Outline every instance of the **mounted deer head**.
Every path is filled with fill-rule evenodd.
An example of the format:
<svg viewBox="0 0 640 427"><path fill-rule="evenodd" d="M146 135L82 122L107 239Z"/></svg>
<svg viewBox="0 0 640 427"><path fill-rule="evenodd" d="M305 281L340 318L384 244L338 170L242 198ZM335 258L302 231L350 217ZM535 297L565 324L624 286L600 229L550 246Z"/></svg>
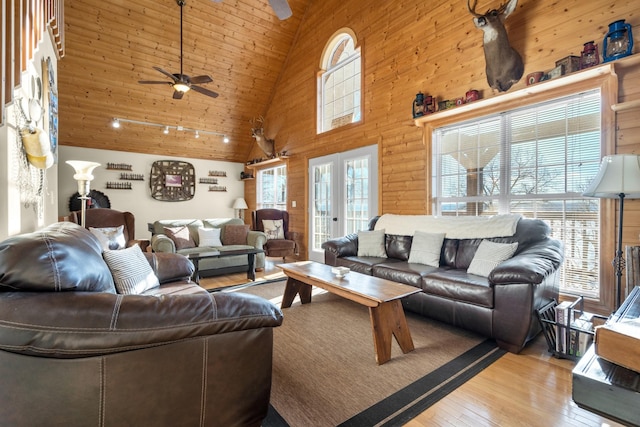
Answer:
<svg viewBox="0 0 640 427"><path fill-rule="evenodd" d="M483 44L485 57L487 80L491 88L503 92L507 90L522 77L524 70L523 60L518 52L512 48L509 42L507 33L504 27L504 21L516 8L517 0L511 0L507 3L503 4L497 9L488 10L483 16L475 12L477 0L471 6L467 0L468 11L474 16L474 25L484 32Z"/></svg>
<svg viewBox="0 0 640 427"><path fill-rule="evenodd" d="M251 120L252 129L251 127L252 136L256 141L260 149L264 152L267 157L271 158L275 156L275 140L266 138L264 131L264 122L265 120L263 116L260 116Z"/></svg>

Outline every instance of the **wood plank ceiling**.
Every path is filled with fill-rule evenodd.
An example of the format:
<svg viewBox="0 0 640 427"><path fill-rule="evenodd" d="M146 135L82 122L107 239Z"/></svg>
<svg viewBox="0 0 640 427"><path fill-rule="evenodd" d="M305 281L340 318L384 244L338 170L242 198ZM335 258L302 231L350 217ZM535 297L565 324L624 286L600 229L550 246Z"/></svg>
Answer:
<svg viewBox="0 0 640 427"><path fill-rule="evenodd" d="M201 86L219 93L219 97L212 98L191 90L180 100L173 100L173 88L169 85L140 85L139 80L170 80L151 67L157 66L173 73L180 73L180 8L175 0L66 0L65 5L66 55L58 63L59 123L59 143L63 145L171 156L243 162L248 158L254 145L250 130L252 118L265 113L299 26L310 0L288 0L294 16L282 22L276 17L267 0L185 0L183 26L184 74L192 76L208 74L214 81ZM163 128L123 122L121 129L113 129L110 123L115 118L200 130L200 138L195 138L194 132L173 129L165 136ZM206 132L228 135L230 142L224 143L221 135L211 135Z"/></svg>

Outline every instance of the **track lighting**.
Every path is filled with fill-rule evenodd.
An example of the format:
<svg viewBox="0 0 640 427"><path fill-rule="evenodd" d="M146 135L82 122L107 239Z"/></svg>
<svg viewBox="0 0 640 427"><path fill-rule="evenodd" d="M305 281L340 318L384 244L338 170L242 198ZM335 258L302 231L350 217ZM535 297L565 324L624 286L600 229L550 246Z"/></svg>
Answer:
<svg viewBox="0 0 640 427"><path fill-rule="evenodd" d="M121 127L121 123L128 123L138 125L156 127L163 128L162 132L165 134L169 134L170 129L174 129L178 131L193 132L195 138L200 138L201 135L210 135L222 137L224 143L229 143L229 138L225 134L217 132L190 128L184 127L180 125L174 126L162 124L119 118L113 118L112 125L115 129Z"/></svg>

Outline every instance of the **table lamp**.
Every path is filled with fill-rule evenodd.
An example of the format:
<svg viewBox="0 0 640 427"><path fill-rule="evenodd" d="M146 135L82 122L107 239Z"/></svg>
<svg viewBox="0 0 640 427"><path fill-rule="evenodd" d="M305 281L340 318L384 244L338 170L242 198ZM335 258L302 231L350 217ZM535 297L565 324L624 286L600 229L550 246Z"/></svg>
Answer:
<svg viewBox="0 0 640 427"><path fill-rule="evenodd" d="M238 210L238 218L243 219L244 221L243 215L243 211L244 209L248 209L248 206L246 202L243 198L237 198L234 202L232 208Z"/></svg>

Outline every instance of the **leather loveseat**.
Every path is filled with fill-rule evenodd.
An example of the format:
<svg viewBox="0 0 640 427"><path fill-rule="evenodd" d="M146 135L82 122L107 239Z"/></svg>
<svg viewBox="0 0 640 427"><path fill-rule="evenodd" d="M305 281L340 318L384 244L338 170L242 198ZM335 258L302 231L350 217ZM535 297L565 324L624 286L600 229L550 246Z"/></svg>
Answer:
<svg viewBox="0 0 640 427"><path fill-rule="evenodd" d="M259 426L267 413L271 388L273 328L282 323L282 312L267 300L242 293L210 293L188 281L194 267L186 257L177 254L143 253L161 285L137 295L117 294L110 268L104 261L99 242L89 231L71 222L52 224L37 232L11 237L0 244L0 426Z"/></svg>
<svg viewBox="0 0 640 427"><path fill-rule="evenodd" d="M440 254L439 267L409 262L413 236L416 226L424 216L398 215L393 221L397 224L405 224L406 234L397 229L385 231L385 257L358 256L358 234L352 234L323 243L326 264L334 266L345 266L355 271L419 287L423 291L403 299L403 306L410 311L473 331L496 340L499 346L511 352L518 353L541 329L534 311L559 295L559 269L564 259L562 243L550 237L550 227L542 220L519 218L514 222L515 234L502 237L494 237L486 239L498 243L518 243L516 252L512 257L499 264L485 277L468 273L468 269L483 238L452 238L446 233ZM369 224L369 230L379 229L378 219L384 217L373 218ZM469 227L471 234L484 231L484 227L480 224Z"/></svg>
<svg viewBox="0 0 640 427"><path fill-rule="evenodd" d="M151 243L152 250L157 253L178 253L184 255L206 251L216 250L222 252L243 249L262 249L267 240L265 233L258 231L249 230L249 226L238 218L215 218L213 219L168 219L155 221L149 228L152 232ZM207 258L199 261L199 275L204 277L241 272L246 272L248 267L248 258L245 254L215 258ZM219 244L205 244L201 241L199 229L211 230L216 229L219 233ZM189 238L181 245L177 244L180 240L170 237L168 230L185 230ZM257 253L255 257L255 270L262 270L265 265L265 253Z"/></svg>

